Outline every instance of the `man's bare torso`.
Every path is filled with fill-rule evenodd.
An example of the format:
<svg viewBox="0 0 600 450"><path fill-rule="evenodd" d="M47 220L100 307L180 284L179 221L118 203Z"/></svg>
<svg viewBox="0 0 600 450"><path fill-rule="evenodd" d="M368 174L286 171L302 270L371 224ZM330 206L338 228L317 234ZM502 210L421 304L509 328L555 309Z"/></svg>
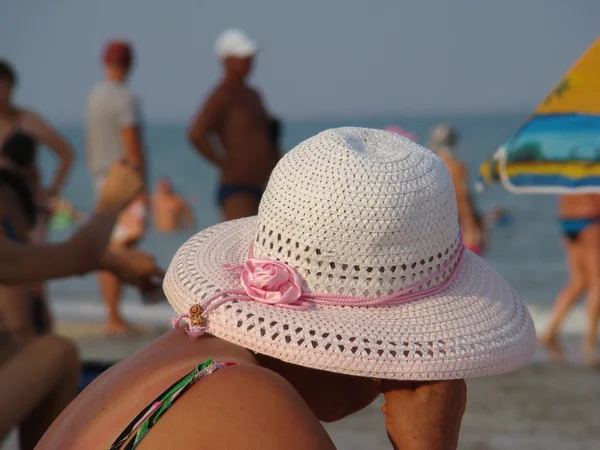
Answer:
<svg viewBox="0 0 600 450"><path fill-rule="evenodd" d="M259 94L253 89L246 87L240 87L232 88L222 85L218 88L226 98L225 107L217 133L225 153L223 169L220 177L223 184L245 185L263 187L266 183L272 169L272 158L273 144L269 136L268 115Z"/></svg>

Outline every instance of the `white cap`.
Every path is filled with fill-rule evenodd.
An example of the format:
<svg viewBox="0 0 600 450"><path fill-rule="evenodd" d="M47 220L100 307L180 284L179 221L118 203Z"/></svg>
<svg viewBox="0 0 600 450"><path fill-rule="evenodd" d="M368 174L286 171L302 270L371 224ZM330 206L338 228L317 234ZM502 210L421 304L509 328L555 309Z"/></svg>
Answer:
<svg viewBox="0 0 600 450"><path fill-rule="evenodd" d="M215 49L217 56L221 59L232 57L245 58L253 56L258 52L258 45L248 37L245 32L239 29L229 29L222 32L217 38L215 44Z"/></svg>

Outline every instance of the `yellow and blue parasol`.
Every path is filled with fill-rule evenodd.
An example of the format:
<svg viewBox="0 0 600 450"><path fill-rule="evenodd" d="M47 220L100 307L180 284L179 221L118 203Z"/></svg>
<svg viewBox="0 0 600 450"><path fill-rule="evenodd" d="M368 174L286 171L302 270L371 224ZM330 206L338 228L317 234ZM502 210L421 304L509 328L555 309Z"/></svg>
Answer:
<svg viewBox="0 0 600 450"><path fill-rule="evenodd" d="M600 36L569 70L525 122L515 135L499 148L493 157L483 162L480 168L480 182L485 185L500 181L507 190L516 193L548 193L553 194L586 193L600 193Z"/></svg>

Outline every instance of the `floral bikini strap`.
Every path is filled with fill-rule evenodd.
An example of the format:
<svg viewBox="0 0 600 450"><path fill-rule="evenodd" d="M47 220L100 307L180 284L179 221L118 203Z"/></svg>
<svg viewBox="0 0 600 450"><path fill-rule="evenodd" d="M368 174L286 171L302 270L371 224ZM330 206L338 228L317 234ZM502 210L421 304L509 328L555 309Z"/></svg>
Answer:
<svg viewBox="0 0 600 450"><path fill-rule="evenodd" d="M183 393L184 393L197 381L221 368L236 365L236 363L224 362L216 362L210 359L195 367L195 368L164 391L138 414L123 431L108 450L131 450L135 449L148 432Z"/></svg>

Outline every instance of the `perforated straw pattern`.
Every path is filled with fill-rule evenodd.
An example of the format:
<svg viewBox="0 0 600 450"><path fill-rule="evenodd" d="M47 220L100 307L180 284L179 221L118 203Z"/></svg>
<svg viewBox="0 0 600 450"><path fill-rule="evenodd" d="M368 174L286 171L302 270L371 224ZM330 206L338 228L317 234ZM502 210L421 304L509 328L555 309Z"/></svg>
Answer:
<svg viewBox="0 0 600 450"><path fill-rule="evenodd" d="M283 158L272 175L257 217L224 223L198 233L176 253L165 279L165 291L177 315L187 312L190 306L220 291L240 288L235 274L221 270L222 266L243 263L252 244L255 256L285 261L302 275L307 292L332 292L359 296L388 294L409 287L445 263L457 245L459 235L454 194L450 177L443 163L429 151L400 136L379 130L344 129L327 131L304 142ZM531 318L511 287L477 256L467 252L456 277L442 294L396 306L376 307L348 307L318 306L308 311L292 311L252 302L229 302L209 314L207 332L248 348L295 364L341 373L392 379L448 379L488 375L512 370L528 362L535 345L535 334ZM432 281L431 286L442 283L450 272Z"/></svg>
<svg viewBox="0 0 600 450"><path fill-rule="evenodd" d="M308 290L359 296L385 295L413 285L441 267L451 256L458 241L459 234L455 196L451 179L443 163L430 152L406 139L389 132L374 133L363 129L347 129L343 132L326 132L302 143L279 163L273 174L260 206L257 234L253 250L257 257L277 259L295 267L305 280ZM442 283L450 274L446 273L426 287Z"/></svg>

